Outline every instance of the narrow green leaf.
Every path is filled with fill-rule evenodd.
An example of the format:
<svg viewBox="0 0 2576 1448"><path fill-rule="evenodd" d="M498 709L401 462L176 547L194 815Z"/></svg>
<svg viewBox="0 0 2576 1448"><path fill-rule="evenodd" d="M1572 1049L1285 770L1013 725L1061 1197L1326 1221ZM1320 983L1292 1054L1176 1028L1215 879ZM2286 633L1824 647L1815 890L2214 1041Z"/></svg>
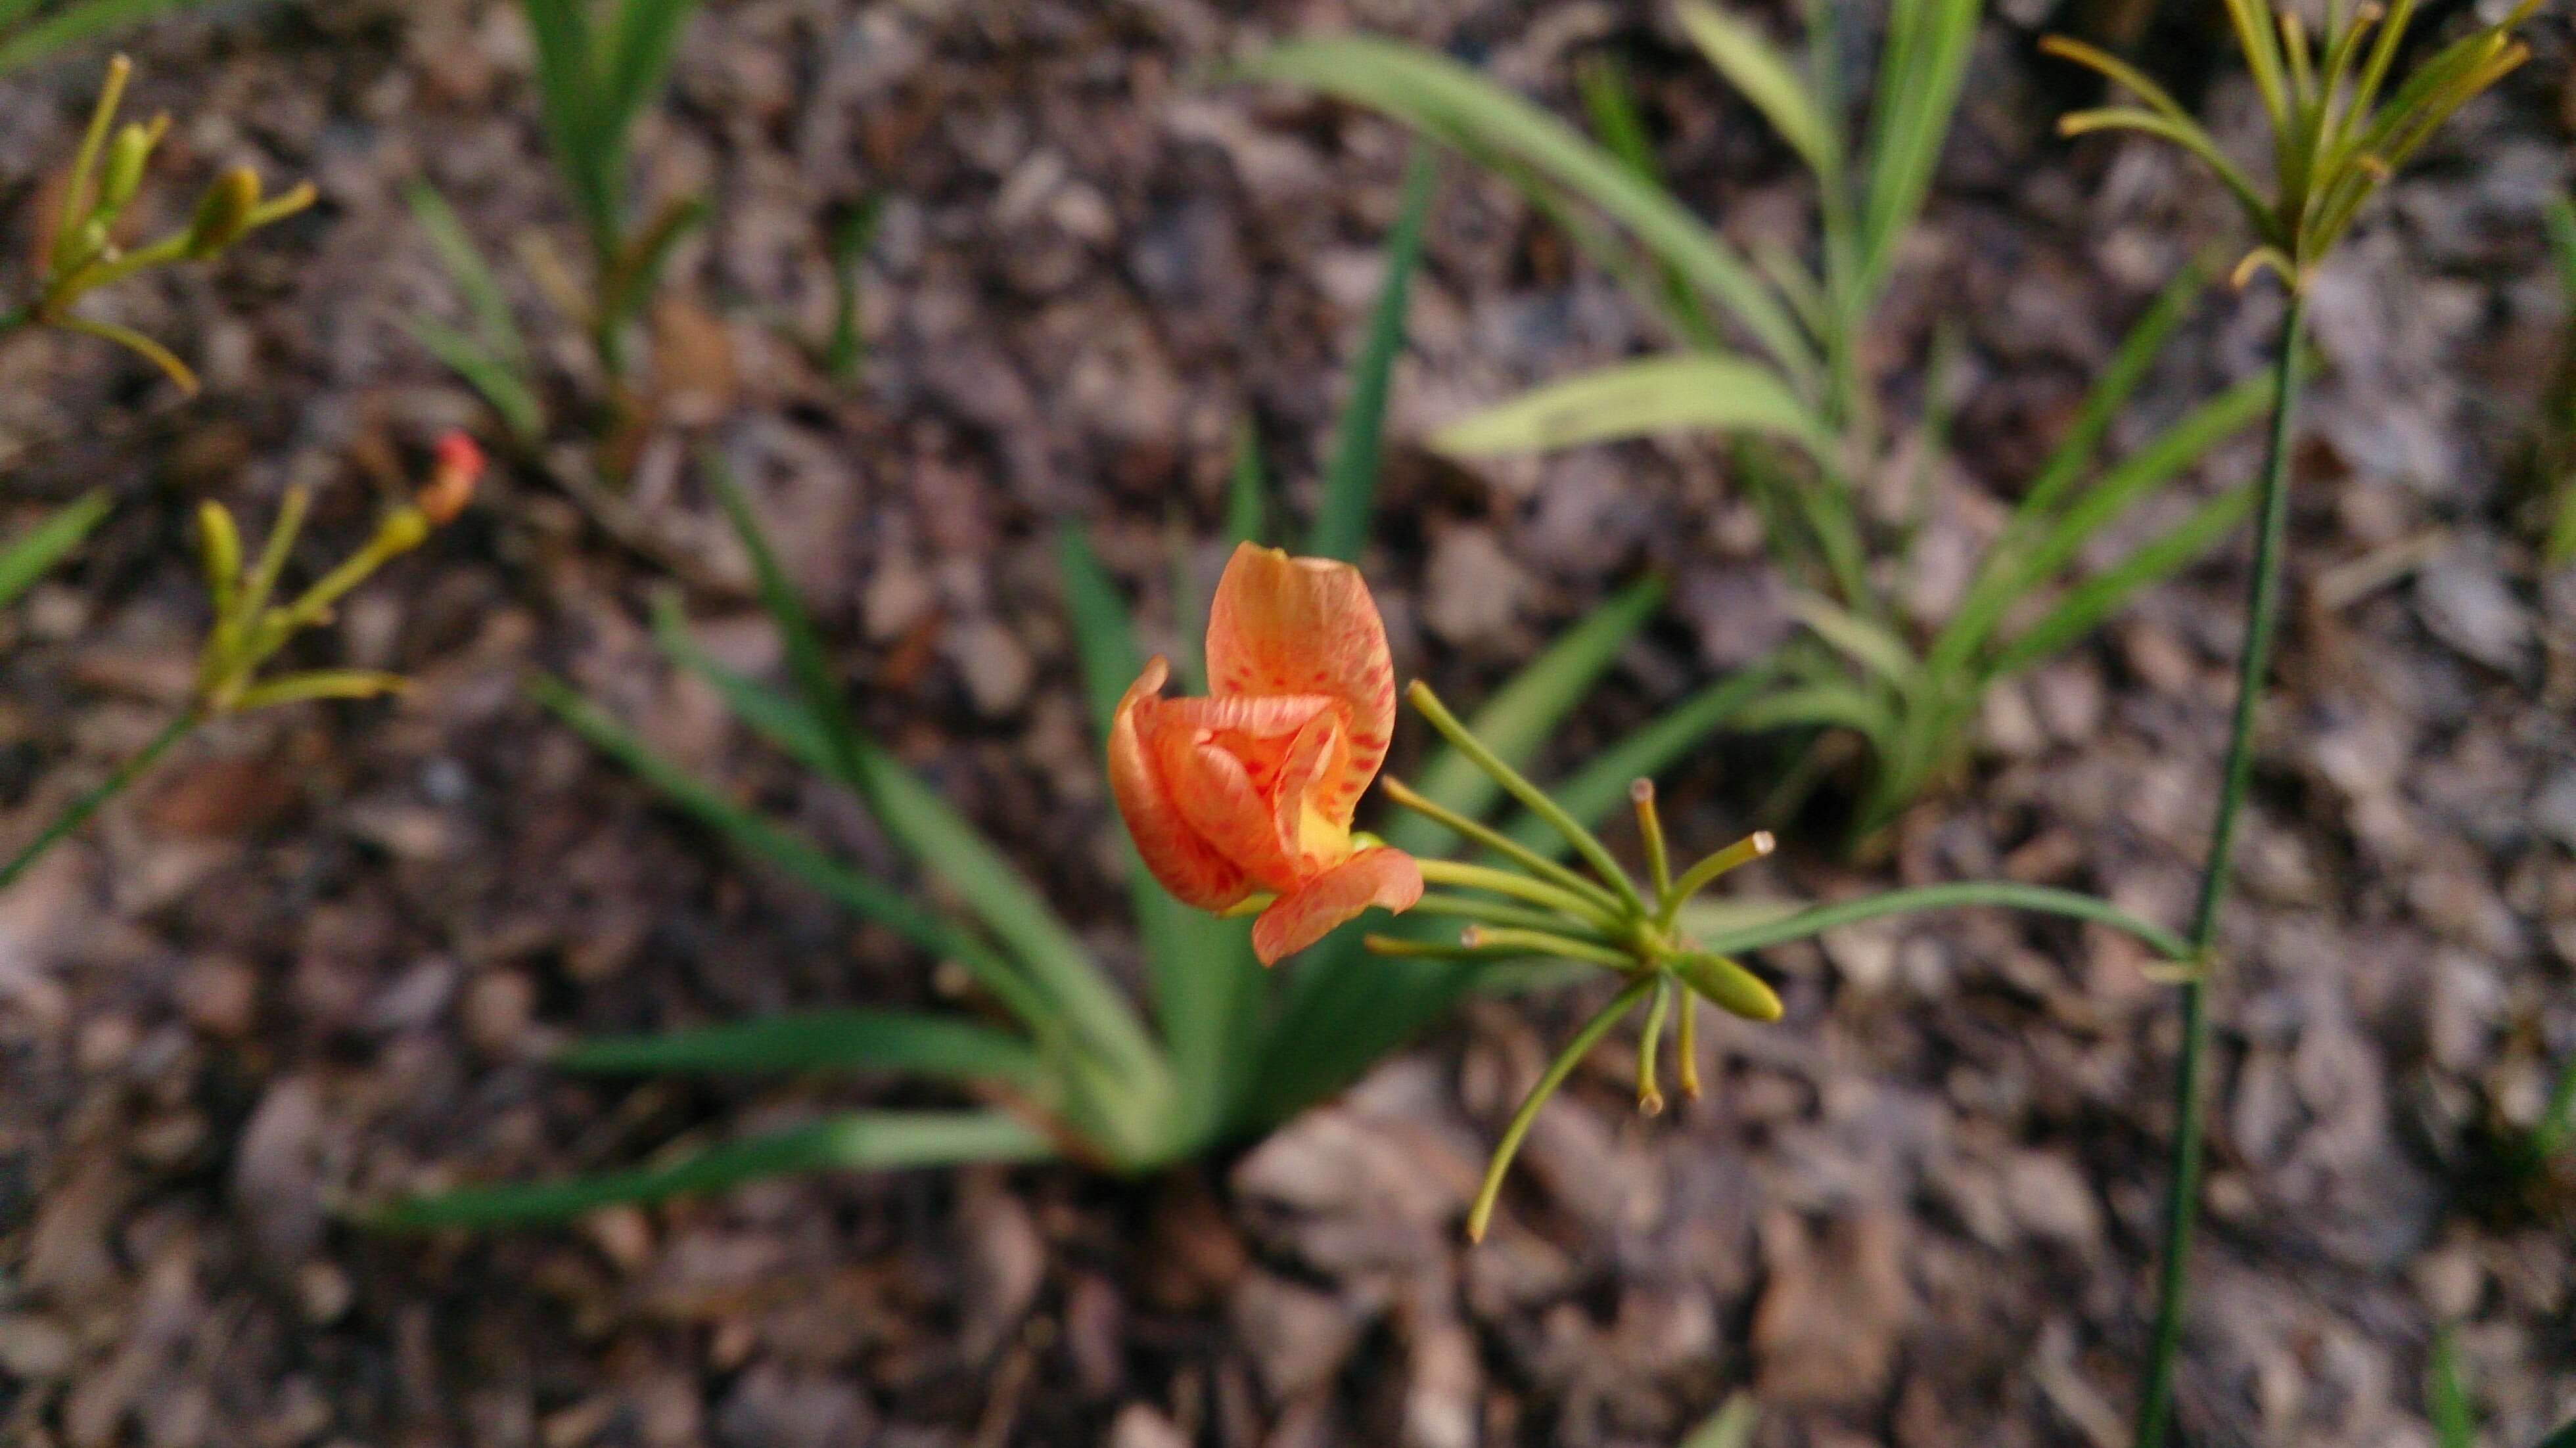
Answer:
<svg viewBox="0 0 2576 1448"><path fill-rule="evenodd" d="M1395 41L1356 35L1286 43L1256 55L1237 68L1244 78L1304 85L1383 112L1475 155L1507 157L1613 216L1739 321L1805 392L1820 376L1818 361L1792 316L1735 251L1666 194L1559 120L1454 61Z"/></svg>
<svg viewBox="0 0 2576 1448"><path fill-rule="evenodd" d="M1759 1422L1758 1408L1749 1394L1739 1392L1730 1396L1720 1410L1699 1426L1683 1444L1681 1448L1751 1448L1754 1432Z"/></svg>
<svg viewBox="0 0 2576 1448"><path fill-rule="evenodd" d="M861 1009L799 1013L642 1037L594 1039L577 1044L554 1056L552 1064L565 1071L601 1074L800 1072L842 1070L898 1071L964 1083L1002 1081L1027 1090L1042 1080L1038 1056L1023 1039L965 1021L929 1014Z"/></svg>
<svg viewBox="0 0 2576 1448"><path fill-rule="evenodd" d="M2477 1448L2476 1414L2463 1379L2453 1331L2446 1325L2434 1333L2426 1384L2428 1414L2438 1448Z"/></svg>
<svg viewBox="0 0 2576 1448"><path fill-rule="evenodd" d="M1791 607L1802 623L1833 648L1895 687L1907 687L1920 666L1903 641L1883 627L1862 618L1818 595L1802 593L1792 598Z"/></svg>
<svg viewBox="0 0 2576 1448"><path fill-rule="evenodd" d="M1836 131L1816 106L1794 66L1753 26L1701 0L1687 0L1678 11L1684 29L1706 57L1749 102L1753 104L1826 185L1840 185L1841 167Z"/></svg>
<svg viewBox="0 0 2576 1448"><path fill-rule="evenodd" d="M512 308L497 277L448 201L428 181L416 179L404 187L405 201L466 304L482 346L522 377L529 371L529 353Z"/></svg>
<svg viewBox="0 0 2576 1448"><path fill-rule="evenodd" d="M423 315L396 319L399 326L444 366L454 372L478 393L518 441L531 444L541 441L545 430L544 406L530 382L507 363L465 335Z"/></svg>
<svg viewBox="0 0 2576 1448"><path fill-rule="evenodd" d="M1618 364L1545 385L1445 427L1430 440L1435 449L1464 458L1556 450L1580 445L1688 431L1756 432L1796 441L1820 456L1831 451L1827 429L1776 375L1759 364L1733 357L1678 354Z"/></svg>
<svg viewBox="0 0 2576 1448"><path fill-rule="evenodd" d="M1918 216L1951 127L1982 7L1979 0L1907 0L1897 5L1887 54L1882 58L1879 93L1870 133L1870 156L1860 217L1857 298L1874 298L1884 284L1902 236Z"/></svg>
<svg viewBox="0 0 2576 1448"><path fill-rule="evenodd" d="M1437 174L1436 156L1427 145L1417 145L1407 167L1398 222L1388 244L1387 274L1372 314L1367 338L1353 368L1351 385L1309 544L1310 555L1355 562L1368 535L1381 467L1383 426L1394 364L1402 348L1411 279L1420 263Z"/></svg>
<svg viewBox="0 0 2576 1448"><path fill-rule="evenodd" d="M57 51L125 27L202 4L205 0L88 0L58 10L0 41L0 75L34 64ZM33 0L0 11L0 31L32 10Z"/></svg>
<svg viewBox="0 0 2576 1448"><path fill-rule="evenodd" d="M55 512L21 536L0 546L0 607L6 607L78 547L108 514L112 506L105 491L94 491Z"/></svg>
<svg viewBox="0 0 2576 1448"><path fill-rule="evenodd" d="M634 118L663 89L679 37L696 5L696 0L619 0L612 24L600 108L610 136L621 148Z"/></svg>
<svg viewBox="0 0 2576 1448"><path fill-rule="evenodd" d="M602 116L594 34L586 0L520 0L536 46L536 79L547 131L562 172L591 238L595 255L604 263L615 251L621 223L622 198L621 157L616 154Z"/></svg>
<svg viewBox="0 0 2576 1448"><path fill-rule="evenodd" d="M1130 846L1128 877L1131 899L1152 980L1154 1003L1176 1082L1174 1150L1189 1150L1211 1144L1230 1128L1256 1061L1269 998L1269 980L1250 948L1250 921L1218 919L1184 905L1169 895L1134 856ZM1111 716L1143 664L1124 605L1079 528L1068 525L1059 538L1059 554L1075 640L1094 709L1097 740L1104 748Z"/></svg>
<svg viewBox="0 0 2576 1448"><path fill-rule="evenodd" d="M1668 189L1626 70L1611 56L1605 53L1587 57L1576 70L1577 90L1593 132L1610 151L1640 179L1660 189ZM1668 263L1658 263L1660 291L1647 302L1671 320L1690 346L1711 353L1723 348L1714 322L1686 277ZM1616 273L1626 262L1604 254L1611 249L1578 236L1578 244ZM1551 209L1551 219L1572 232L1584 224L1561 207Z"/></svg>
<svg viewBox="0 0 2576 1448"><path fill-rule="evenodd" d="M565 1220L607 1206L721 1192L752 1181L780 1175L829 1170L889 1170L976 1162L1040 1160L1056 1154L1048 1138L1018 1119L995 1111L856 1112L807 1126L710 1149L661 1165L558 1182L472 1188L400 1201L362 1218L368 1225L387 1230L493 1227Z"/></svg>
<svg viewBox="0 0 2576 1448"><path fill-rule="evenodd" d="M529 683L532 695L594 746L632 769L677 807L742 848L862 916L887 926L936 956L958 960L990 992L1034 1031L1043 1032L1053 1018L1048 1004L1007 960L921 907L906 892L857 873L804 840L745 809L659 753L560 681L540 674Z"/></svg>
<svg viewBox="0 0 2576 1448"><path fill-rule="evenodd" d="M2046 659L2092 631L2134 593L2191 563L2228 535L2251 508L2254 494L2250 483L2210 500L2182 523L2128 555L2122 562L2075 585L2042 619L2002 650L1985 674L1990 678L2006 678Z"/></svg>
<svg viewBox="0 0 2576 1448"><path fill-rule="evenodd" d="M1009 949L1033 983L1095 1048L1119 1064L1138 1093L1155 1091L1162 1064L1131 1009L1032 883L961 816L859 728L850 717L814 626L746 500L726 469L710 467L709 478L754 564L761 599L780 629L807 711L821 724L838 766L832 772L855 791L881 825L922 867L954 888L970 912Z"/></svg>

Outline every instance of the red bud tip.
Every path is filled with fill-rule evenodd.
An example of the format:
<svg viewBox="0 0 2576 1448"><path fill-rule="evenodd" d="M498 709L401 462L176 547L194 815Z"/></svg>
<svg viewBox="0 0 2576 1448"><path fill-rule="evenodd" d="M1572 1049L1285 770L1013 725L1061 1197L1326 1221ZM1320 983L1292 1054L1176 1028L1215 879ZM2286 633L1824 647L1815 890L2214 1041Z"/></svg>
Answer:
<svg viewBox="0 0 2576 1448"><path fill-rule="evenodd" d="M417 496L416 504L432 524L444 525L460 514L470 501L486 463L482 452L472 438L460 431L444 434L435 446L435 464L430 479Z"/></svg>

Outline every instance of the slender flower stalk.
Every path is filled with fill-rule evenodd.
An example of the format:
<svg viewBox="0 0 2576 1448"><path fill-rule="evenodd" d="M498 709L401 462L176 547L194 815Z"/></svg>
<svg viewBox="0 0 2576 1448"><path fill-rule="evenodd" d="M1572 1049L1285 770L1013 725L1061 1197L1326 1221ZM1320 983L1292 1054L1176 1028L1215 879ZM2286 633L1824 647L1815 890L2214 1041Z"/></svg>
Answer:
<svg viewBox="0 0 2576 1448"><path fill-rule="evenodd" d="M2323 32L2312 36L2299 13L2272 0L2226 0L2226 10L2273 133L2273 190L2267 197L2163 87L2124 61L2076 41L2052 37L2045 48L2102 73L2139 102L2070 114L2060 124L2066 135L2122 128L2163 138L2201 159L2239 204L2257 241L2235 272L2240 287L2266 269L2279 277L2289 293L2277 345L2271 435L2258 491L2258 526L2230 740L2182 976L2183 1039L2175 1077L2176 1122L2165 1207L2159 1299L2139 1408L2137 1448L2161 1448L2169 1433L2207 1126L2214 992L2223 970L2217 944L2239 825L2251 780L2255 729L2278 626L2287 539L2292 429L2300 385L2307 295L2315 276L2369 198L2456 110L2527 60L2530 51L2512 32L2537 6L2533 0L2442 48L2401 82L2391 76L2419 0L2328 5Z"/></svg>
<svg viewBox="0 0 2576 1448"><path fill-rule="evenodd" d="M484 463L477 448L459 433L442 438L427 482L413 498L388 510L365 545L286 604L270 603L311 500L303 489L290 490L258 558L245 569L238 525L224 506L209 500L199 511L199 547L212 613L191 696L180 712L143 747L69 804L0 866L0 889L5 889L173 749L215 717L315 699L372 697L402 691L409 683L396 675L362 670L312 670L262 678L263 669L296 634L329 620L335 604L390 559L421 544L434 528L454 519L470 499Z"/></svg>

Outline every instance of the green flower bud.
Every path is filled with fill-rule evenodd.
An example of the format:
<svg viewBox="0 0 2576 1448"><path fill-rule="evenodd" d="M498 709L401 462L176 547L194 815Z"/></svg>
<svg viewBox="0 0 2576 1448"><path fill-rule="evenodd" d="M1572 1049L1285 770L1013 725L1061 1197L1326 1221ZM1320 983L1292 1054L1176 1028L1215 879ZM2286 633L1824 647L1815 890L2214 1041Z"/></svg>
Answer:
<svg viewBox="0 0 2576 1448"><path fill-rule="evenodd" d="M138 191L150 155L159 138L161 126L130 123L121 129L110 146L101 175L95 214L103 218L112 218L122 212Z"/></svg>
<svg viewBox="0 0 2576 1448"><path fill-rule="evenodd" d="M226 171L203 193L186 236L185 248L188 258L200 260L215 256L235 242L249 228L260 199L260 182L255 172L245 165Z"/></svg>

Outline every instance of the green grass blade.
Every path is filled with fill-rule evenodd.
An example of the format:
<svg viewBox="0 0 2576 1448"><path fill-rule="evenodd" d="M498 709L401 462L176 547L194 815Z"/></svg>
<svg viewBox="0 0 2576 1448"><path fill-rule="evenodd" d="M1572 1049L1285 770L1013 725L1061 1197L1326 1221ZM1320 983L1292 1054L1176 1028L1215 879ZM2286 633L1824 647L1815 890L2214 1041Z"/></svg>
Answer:
<svg viewBox="0 0 2576 1448"><path fill-rule="evenodd" d="M78 547L112 509L105 491L94 491L55 512L20 537L0 546L0 607L6 607Z"/></svg>
<svg viewBox="0 0 2576 1448"><path fill-rule="evenodd" d="M1175 1151L1194 1149L1221 1137L1233 1119L1253 1068L1269 997L1269 980L1250 949L1250 921L1218 919L1183 905L1162 888L1135 857L1130 846L1128 878L1132 903L1153 986L1153 1000L1176 1082ZM1081 529L1069 525L1059 538L1059 555L1072 627L1095 718L1095 739L1104 743L1116 704L1143 666L1126 609Z"/></svg>
<svg viewBox="0 0 2576 1448"><path fill-rule="evenodd" d="M90 0L57 11L0 41L0 75L34 64L57 51L125 27L202 4L205 0ZM4 30L33 10L33 0L0 9L0 30Z"/></svg>
<svg viewBox="0 0 2576 1448"><path fill-rule="evenodd" d="M1885 283L1901 238L1920 213L1951 126L1982 8L1979 0L1899 0L1880 74L1880 91L1870 133L1870 158L1860 215L1858 297L1874 298Z"/></svg>
<svg viewBox="0 0 2576 1448"><path fill-rule="evenodd" d="M1576 70L1577 90L1593 132L1618 160L1645 182L1662 190L1668 188L1625 68L1607 53L1588 57ZM1648 301L1671 320L1689 345L1701 351L1720 351L1722 345L1714 322L1686 278L1668 264L1659 264L1660 289ZM1580 220L1564 214L1569 208L1550 208L1551 219L1578 235L1578 244L1615 271L1625 264L1605 247L1579 235ZM1777 286L1780 278L1766 266L1764 271Z"/></svg>
<svg viewBox="0 0 2576 1448"><path fill-rule="evenodd" d="M764 1073L849 1070L896 1071L963 1083L1002 1081L1027 1091L1043 1080L1037 1053L1021 1038L965 1021L930 1014L860 1009L800 1013L641 1037L595 1039L576 1044L552 1058L557 1069L591 1074Z"/></svg>
<svg viewBox="0 0 2576 1448"><path fill-rule="evenodd" d="M1257 429L1248 418L1239 429L1234 464L1230 474L1224 525L1226 541L1230 546L1244 542L1261 543L1266 536L1268 504L1265 471ZM1178 621L1185 627L1195 620L1185 619Z"/></svg>
<svg viewBox="0 0 2576 1448"><path fill-rule="evenodd" d="M908 893L857 873L797 836L759 817L663 756L559 680L540 675L529 684L533 696L598 749L632 769L676 807L740 847L861 916L885 925L932 954L958 960L985 988L1034 1031L1043 1033L1053 1019L1049 1006L1012 965L983 944L917 905Z"/></svg>
<svg viewBox="0 0 2576 1448"><path fill-rule="evenodd" d="M1837 132L1808 91L1796 68L1752 25L1700 0L1687 0L1677 11L1684 29L1714 67L1752 104L1827 186L1839 186L1842 168Z"/></svg>
<svg viewBox="0 0 2576 1448"><path fill-rule="evenodd" d="M1754 1433L1759 1421L1759 1414L1753 1399L1746 1393L1739 1392L1730 1396L1717 1412L1702 1424L1684 1441L1682 1448L1751 1448Z"/></svg>
<svg viewBox="0 0 2576 1448"><path fill-rule="evenodd" d="M994 1111L855 1112L804 1127L713 1148L667 1164L555 1182L472 1188L397 1202L364 1218L369 1225L388 1230L495 1227L565 1220L608 1206L714 1193L772 1176L829 1170L889 1170L979 1162L1040 1160L1056 1154L1047 1137L1017 1118Z"/></svg>
<svg viewBox="0 0 2576 1448"><path fill-rule="evenodd" d="M528 373L530 355L508 299L493 271L445 196L425 180L415 180L404 187L405 201L446 271L457 286L483 346L518 374Z"/></svg>
<svg viewBox="0 0 2576 1448"><path fill-rule="evenodd" d="M536 78L544 121L562 173L602 264L614 254L621 225L622 193L619 162L601 115L595 38L586 0L520 0L536 47Z"/></svg>
<svg viewBox="0 0 2576 1448"><path fill-rule="evenodd" d="M1351 386L1324 486L1323 496L1309 539L1311 556L1355 562L1368 534L1382 461L1382 434L1394 364L1402 348L1411 279L1419 266L1437 177L1436 156L1428 145L1417 144L1405 174L1401 212L1388 246L1387 273L1371 317L1368 335L1353 368Z"/></svg>
<svg viewBox="0 0 2576 1448"><path fill-rule="evenodd" d="M1984 675L1989 678L2009 677L2049 657L2092 631L2134 593L2191 563L2227 536L2249 511L2254 498L2251 484L2232 490L2207 503L2179 525L2134 551L2118 564L2077 584L2037 623L2004 648Z"/></svg>
<svg viewBox="0 0 2576 1448"><path fill-rule="evenodd" d="M1796 441L1820 457L1832 451L1826 427L1775 374L1760 364L1733 357L1679 354L1618 364L1546 384L1445 427L1430 439L1434 449L1463 458L1546 451L1673 432L1707 431L1760 433Z"/></svg>
<svg viewBox="0 0 2576 1448"><path fill-rule="evenodd" d="M1397 42L1359 35L1285 43L1254 56L1237 68L1243 78L1303 85L1381 112L1478 156L1505 158L1576 194L1626 226L1649 249L1737 319L1805 393L1821 378L1820 365L1792 315L1737 252L1669 196L1563 122L1453 60Z"/></svg>
<svg viewBox="0 0 2576 1448"><path fill-rule="evenodd" d="M636 115L663 89L681 32L696 7L696 0L620 0L611 26L600 103L608 140L621 147Z"/></svg>
<svg viewBox="0 0 2576 1448"><path fill-rule="evenodd" d="M1883 682L1899 688L1908 687L1918 672L1918 665L1903 640L1884 627L1862 618L1818 595L1801 593L1791 599L1791 609L1808 629L1836 651L1879 677Z"/></svg>
<svg viewBox="0 0 2576 1448"><path fill-rule="evenodd" d="M2476 1448L2477 1429L2476 1416L2461 1372L2454 1333L2447 1325L2435 1332L2427 1372L2426 1392L2428 1416L2438 1448Z"/></svg>
<svg viewBox="0 0 2576 1448"><path fill-rule="evenodd" d="M963 818L851 721L817 632L741 491L724 468L710 467L710 479L754 565L760 596L781 631L806 710L820 723L837 767L831 772L854 789L886 832L926 870L954 889L970 913L1006 947L1032 983L1063 1013L1065 1022L1118 1067L1134 1091L1158 1090L1162 1064L1130 1007L1030 881Z"/></svg>
<svg viewBox="0 0 2576 1448"><path fill-rule="evenodd" d="M397 324L432 356L472 387L520 443L534 444L542 440L545 429L544 406L530 382L503 360L464 334L422 315L397 319Z"/></svg>

